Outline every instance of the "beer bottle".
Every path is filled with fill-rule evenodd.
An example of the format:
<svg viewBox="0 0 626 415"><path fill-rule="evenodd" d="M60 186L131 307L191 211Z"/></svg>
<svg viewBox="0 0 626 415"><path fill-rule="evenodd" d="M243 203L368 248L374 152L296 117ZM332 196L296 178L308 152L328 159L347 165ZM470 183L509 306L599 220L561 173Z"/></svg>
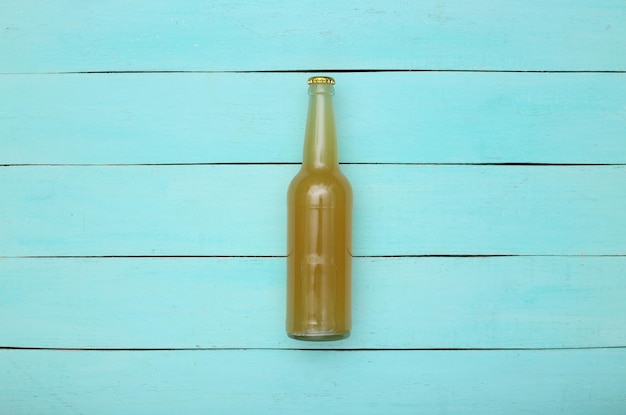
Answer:
<svg viewBox="0 0 626 415"><path fill-rule="evenodd" d="M304 143L303 160L301 168L290 184L288 191L287 311L286 327L289 337L300 340L318 341L343 339L349 336L351 328L351 280L352 188L339 168L336 132L332 100L335 81L329 77L313 77L308 80L309 104Z"/></svg>

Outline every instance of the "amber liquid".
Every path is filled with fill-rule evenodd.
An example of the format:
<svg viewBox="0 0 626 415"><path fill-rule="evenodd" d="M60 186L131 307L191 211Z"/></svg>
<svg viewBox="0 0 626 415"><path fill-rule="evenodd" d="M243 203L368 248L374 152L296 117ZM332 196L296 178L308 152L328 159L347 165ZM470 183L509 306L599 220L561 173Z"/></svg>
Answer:
<svg viewBox="0 0 626 415"><path fill-rule="evenodd" d="M309 92L311 96L310 101L302 169L291 182L288 193L288 229L287 332L290 337L301 340L336 340L348 337L351 329L351 260L352 192L349 182L339 169L334 121L331 98L333 89L332 85L311 85Z"/></svg>

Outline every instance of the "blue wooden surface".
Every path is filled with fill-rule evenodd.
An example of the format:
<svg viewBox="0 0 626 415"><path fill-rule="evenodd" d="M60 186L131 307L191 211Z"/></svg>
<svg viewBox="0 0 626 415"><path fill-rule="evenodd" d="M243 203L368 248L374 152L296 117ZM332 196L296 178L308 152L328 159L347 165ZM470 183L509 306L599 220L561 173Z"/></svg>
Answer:
<svg viewBox="0 0 626 415"><path fill-rule="evenodd" d="M193 255L226 255L285 255L286 213L285 187L300 168L295 165L247 165L124 166L11 166L0 170L0 192L10 196L0 206L0 223L4 231L0 237L4 256ZM623 255L626 244L626 166L479 166L351 165L343 167L353 186L355 198L353 254L358 256L403 255L497 254L558 255Z"/></svg>
<svg viewBox="0 0 626 415"><path fill-rule="evenodd" d="M129 413L355 413L526 414L622 414L626 405L626 7L622 0L494 3L483 0L458 1L272 2L123 1L95 2L26 0L0 3L0 384L0 414ZM283 334L285 219L285 192L300 156L306 106L306 78L317 69L328 69L337 79L336 103L341 159L355 190L354 275L355 328L352 337L344 342L313 345L290 340Z"/></svg>
<svg viewBox="0 0 626 415"><path fill-rule="evenodd" d="M119 413L140 414L203 413L264 414L287 413L318 414L322 411L361 414L397 413L492 414L512 413L579 414L622 414L626 400L626 351L622 349L602 349L598 350L524 351L357 351L353 352L269 350L169 351L130 352L0 351L4 364L0 398L0 406L16 414Z"/></svg>
<svg viewBox="0 0 626 415"><path fill-rule="evenodd" d="M626 344L626 280L623 274L626 264L626 257L523 256L480 258L354 258L354 324L357 329L348 340L334 343L305 343L289 339L283 334L285 258L96 258L0 259L3 288L0 299L3 310L0 331L6 344L18 347L123 349L230 348L333 348L345 349L450 348L510 348L609 347Z"/></svg>
<svg viewBox="0 0 626 415"><path fill-rule="evenodd" d="M247 74L199 73L143 74L100 74L0 76L0 95L12 98L0 100L0 123L5 139L0 141L0 164L30 163L61 164L280 162L299 162L301 155L303 123L307 100L301 85L307 74ZM343 162L412 163L626 163L626 78L623 74L569 73L402 72L398 73L334 73L338 87L335 106L340 137L339 148Z"/></svg>
<svg viewBox="0 0 626 415"><path fill-rule="evenodd" d="M77 71L145 70L244 70L376 69L551 70L626 70L626 11L622 0L568 1L549 2L534 0L495 3L488 0L441 1L371 0L338 2L331 0L294 2L218 0L209 2L196 0L147 2L143 0L100 2L24 0L2 2L0 8L2 39L5 46L0 71L5 73Z"/></svg>

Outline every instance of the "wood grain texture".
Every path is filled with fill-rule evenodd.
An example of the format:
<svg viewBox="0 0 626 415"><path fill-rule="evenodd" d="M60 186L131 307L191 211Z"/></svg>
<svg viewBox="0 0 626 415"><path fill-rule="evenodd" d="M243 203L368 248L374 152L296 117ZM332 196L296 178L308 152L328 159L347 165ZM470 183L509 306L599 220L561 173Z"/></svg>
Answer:
<svg viewBox="0 0 626 415"><path fill-rule="evenodd" d="M26 75L0 76L0 94L11 99L0 100L0 164L24 163L63 164L278 162L301 162L302 142L307 103L306 74L188 74L122 74ZM410 163L626 163L626 74L588 74L406 72L402 73L338 73L335 100L339 132L340 158L345 162Z"/></svg>
<svg viewBox="0 0 626 415"><path fill-rule="evenodd" d="M340 3L329 0L281 3L279 7L273 1L164 1L156 3L143 0L98 2L29 0L2 2L0 9L3 50L0 72L36 72L138 70L215 70L378 69L550 70L626 70L626 7L622 0L599 0L592 4L576 1L556 2L531 1L494 3L487 0L439 1L406 1L372 0Z"/></svg>
<svg viewBox="0 0 626 415"><path fill-rule="evenodd" d="M363 0L359 2L179 1L112 0L108 2L15 0L0 2L0 400L0 414L337 413L354 414L622 414L626 405L626 107L626 4L621 0L541 2ZM336 76L341 159L355 189L354 334L347 342L313 345L292 341L284 335L285 191L300 158L306 101L304 79L318 69Z"/></svg>
<svg viewBox="0 0 626 415"><path fill-rule="evenodd" d="M286 188L299 167L294 165L205 165L201 166L73 166L3 167L0 171L0 194L9 195L0 205L0 256L216 255L285 255ZM353 254L357 256L459 254L596 255L623 255L626 248L626 166L547 166L530 168L523 166L453 166L351 165L344 168L353 185L355 197Z"/></svg>
<svg viewBox="0 0 626 415"><path fill-rule="evenodd" d="M269 414L282 413L315 414L337 411L362 414L413 414L419 412L445 414L554 414L620 414L626 402L626 366L626 349L609 350L511 351L427 351L363 352L246 350L230 351L142 352L77 352L0 350L0 369L5 375L0 380L0 411L14 414L121 413L130 414L171 414L242 413Z"/></svg>
<svg viewBox="0 0 626 415"><path fill-rule="evenodd" d="M626 257L542 257L430 258L354 258L354 327L352 335L346 342L310 343L290 340L284 332L285 304L285 258L184 258L0 259L0 347L19 347L123 349L230 348L337 348L341 349L464 348L541 348L626 346L626 281L623 277Z"/></svg>

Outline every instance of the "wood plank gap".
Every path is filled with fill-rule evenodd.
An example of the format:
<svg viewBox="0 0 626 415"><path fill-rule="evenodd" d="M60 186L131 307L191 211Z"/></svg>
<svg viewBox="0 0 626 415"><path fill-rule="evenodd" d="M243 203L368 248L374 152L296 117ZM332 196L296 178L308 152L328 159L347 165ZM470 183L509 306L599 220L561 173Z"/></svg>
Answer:
<svg viewBox="0 0 626 415"><path fill-rule="evenodd" d="M607 258L626 257L626 254L525 254L414 254L392 255L353 255L353 258L387 259L418 258L483 258L506 257L525 257L529 258L533 257L576 258ZM223 259L234 258L286 258L286 255L26 255L24 256L0 256L0 259L117 259L150 258L154 259L165 258L178 258L182 259L189 258L204 258Z"/></svg>
<svg viewBox="0 0 626 415"><path fill-rule="evenodd" d="M282 74L301 73L305 74L318 73L393 73L397 72L408 73L427 73L431 72L452 73L535 73L558 74L625 74L626 70L518 70L514 69L510 70L500 69L452 69L448 68L434 69L328 69L320 68L318 69L269 70L155 70L108 70L86 71L63 71L41 72L2 72L0 75L63 75L92 74L96 75L103 74Z"/></svg>
<svg viewBox="0 0 626 415"><path fill-rule="evenodd" d="M300 165L300 162L186 162L184 163L81 163L38 163L0 164L0 167L131 167L154 166L228 166L232 165L237 166L262 165ZM434 162L346 162L341 162L340 165L363 165L402 166L500 166L508 167L513 166L521 166L560 167L626 166L626 163L562 163L528 162L497 162L485 163Z"/></svg>
<svg viewBox="0 0 626 415"><path fill-rule="evenodd" d="M0 256L0 259L103 259L148 258L152 258L156 259L161 258L212 258L218 259L223 258L286 258L286 255L52 255L48 256L44 255L35 255L31 256Z"/></svg>
<svg viewBox="0 0 626 415"><path fill-rule="evenodd" d="M490 352L497 351L550 351L573 350L596 350L619 349L626 349L626 345L618 345L614 346L591 346L569 347L530 347L522 348L518 347L506 348L399 348L303 348L287 347L283 348L275 347L217 347L213 348L209 347L187 348L75 348L47 347L5 346L0 346L0 350L46 351L77 352L152 352L175 351L234 351L238 350L245 351L295 351L350 352L407 351L439 352L444 351L486 351Z"/></svg>

